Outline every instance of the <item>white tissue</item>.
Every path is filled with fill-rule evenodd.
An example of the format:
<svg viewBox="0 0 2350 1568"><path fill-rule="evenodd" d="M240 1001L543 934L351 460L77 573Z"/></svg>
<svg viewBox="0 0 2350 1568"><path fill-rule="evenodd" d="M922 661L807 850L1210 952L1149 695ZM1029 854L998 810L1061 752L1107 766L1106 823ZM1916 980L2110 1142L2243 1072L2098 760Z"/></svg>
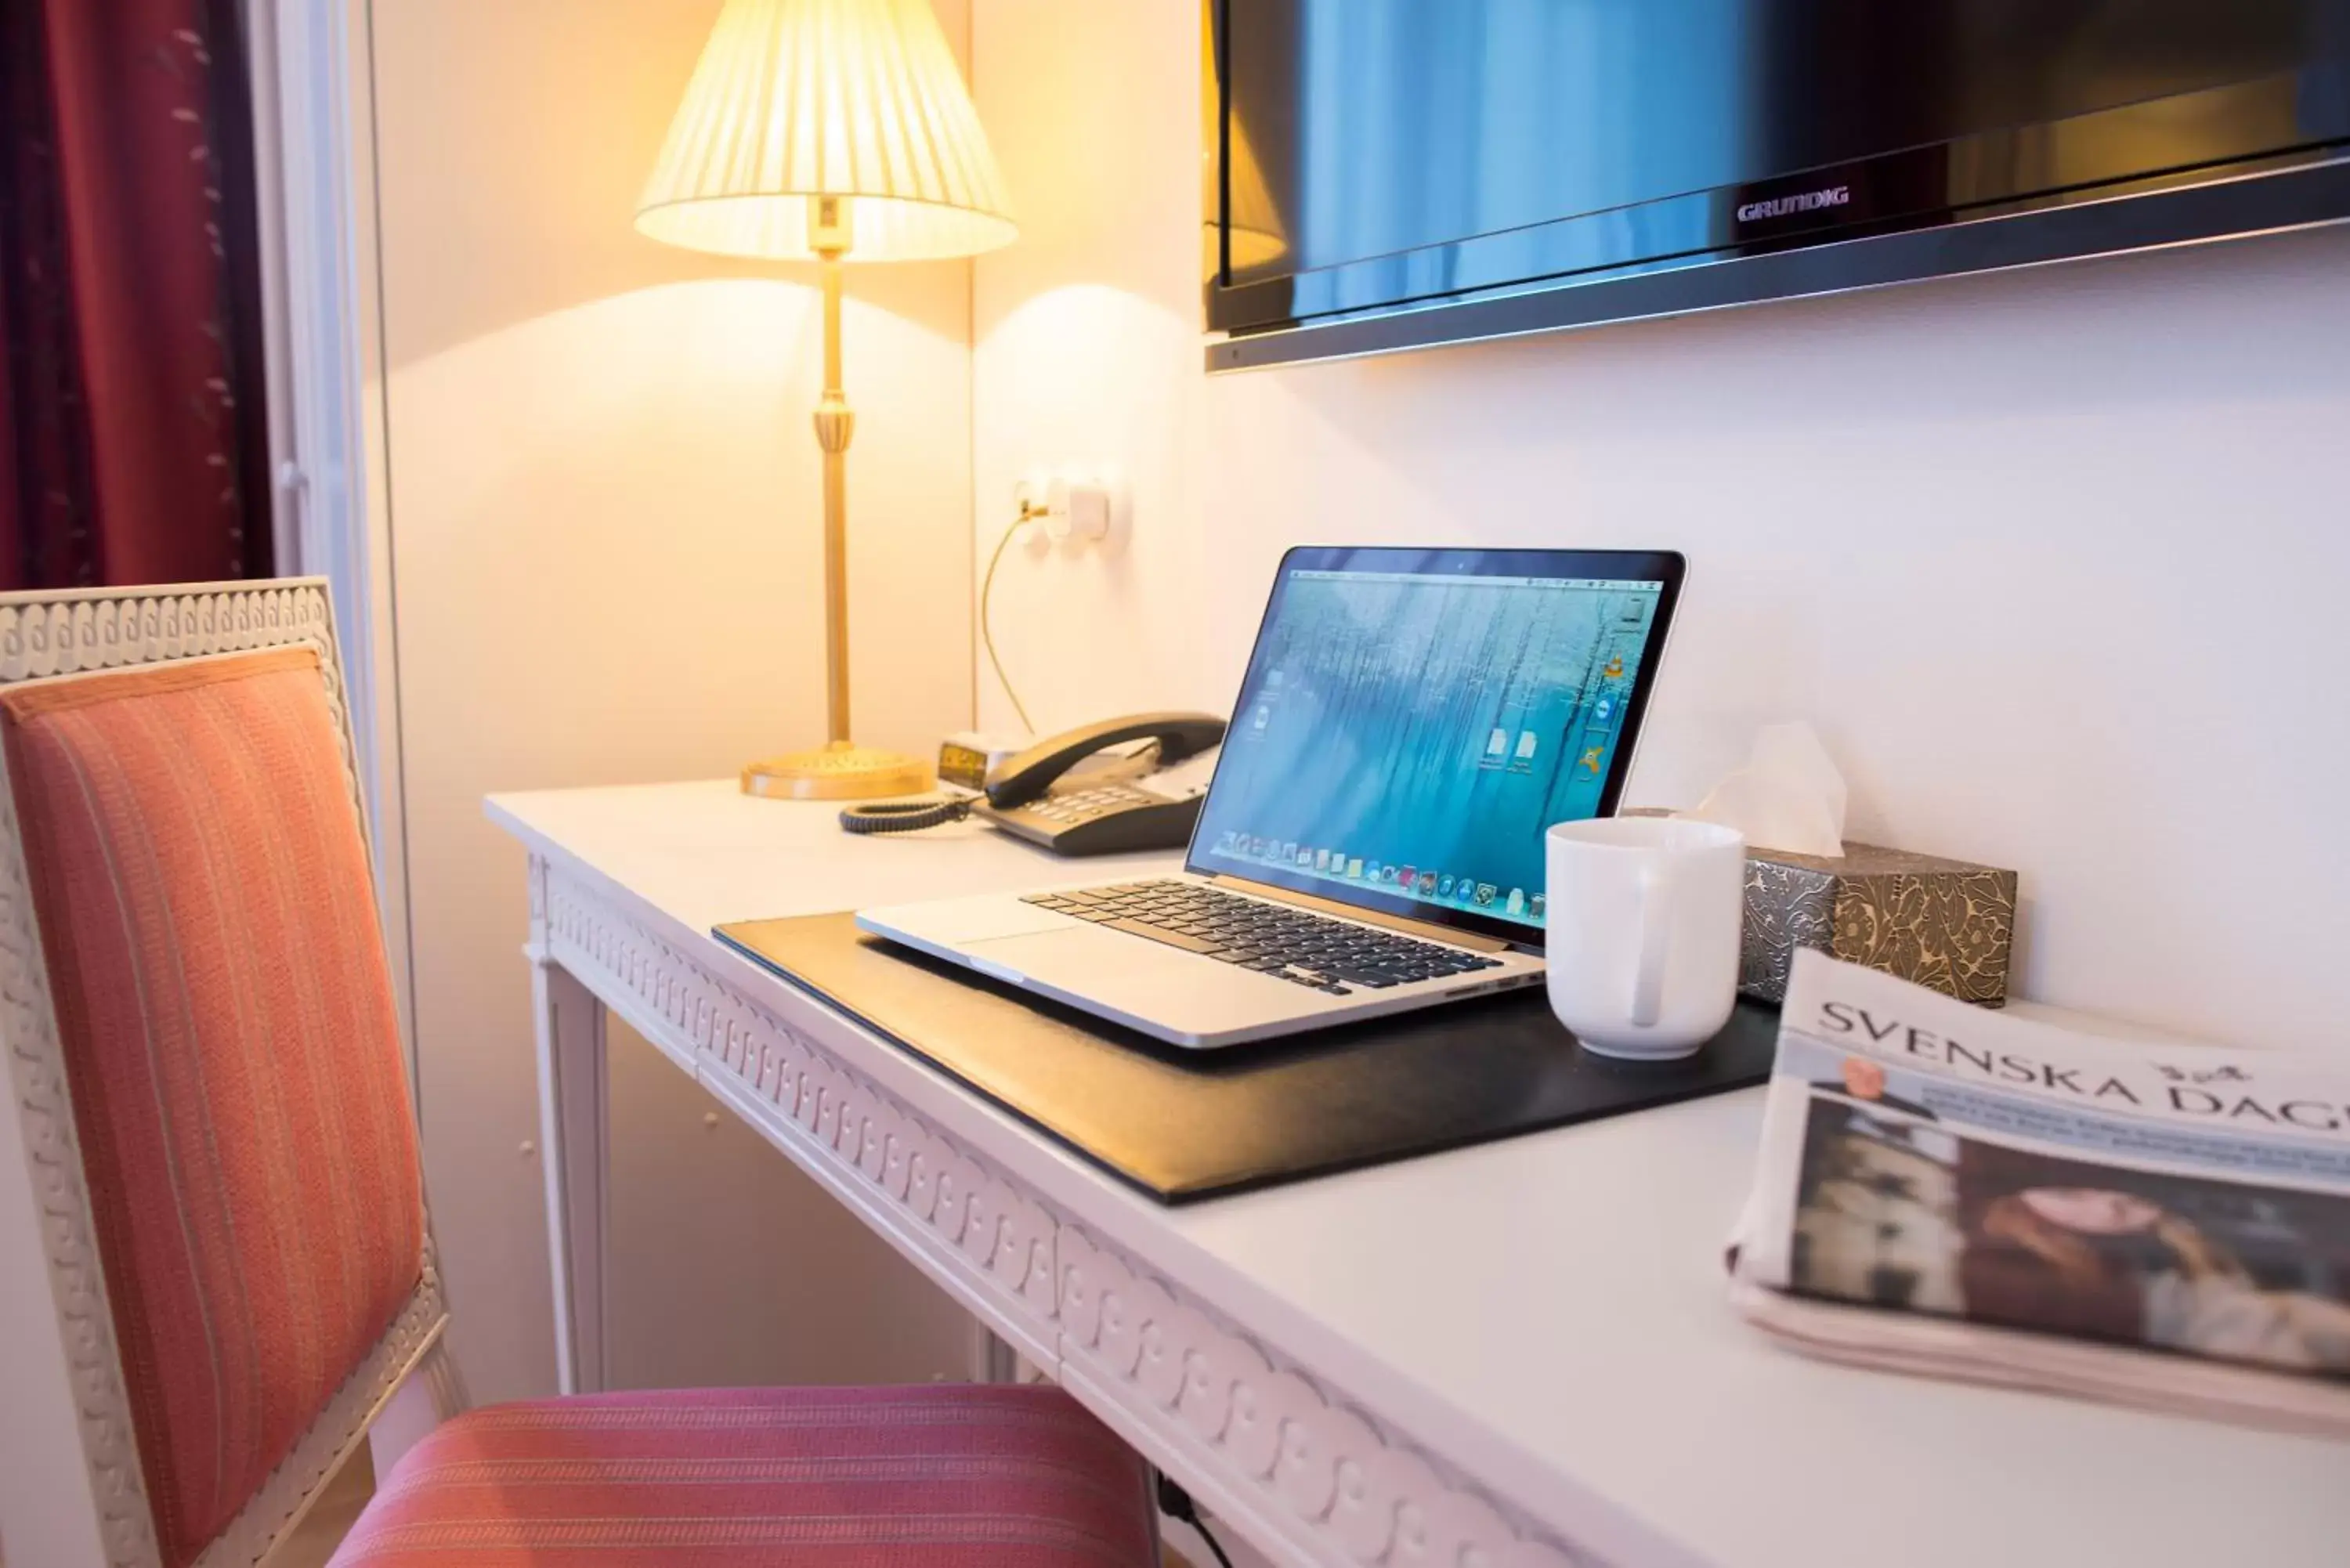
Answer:
<svg viewBox="0 0 2350 1568"><path fill-rule="evenodd" d="M1762 727L1758 732L1746 765L1721 780L1694 809L1680 815L1739 829L1752 847L1814 857L1842 857L1847 784L1809 723L1798 722Z"/></svg>

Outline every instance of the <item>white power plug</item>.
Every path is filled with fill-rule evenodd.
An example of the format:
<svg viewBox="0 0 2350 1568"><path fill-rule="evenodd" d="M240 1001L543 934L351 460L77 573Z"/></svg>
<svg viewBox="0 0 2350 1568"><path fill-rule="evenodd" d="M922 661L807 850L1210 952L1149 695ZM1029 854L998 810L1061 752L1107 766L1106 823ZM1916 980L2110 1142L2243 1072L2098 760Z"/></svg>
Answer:
<svg viewBox="0 0 2350 1568"><path fill-rule="evenodd" d="M1107 541L1111 528L1112 499L1108 487L1093 480L1055 475L1047 488L1045 527L1054 543L1066 549L1078 549Z"/></svg>
<svg viewBox="0 0 2350 1568"><path fill-rule="evenodd" d="M1122 486L1083 470L1038 470L1015 483L1014 497L1017 524L1042 524L1042 543L1072 555L1092 548L1112 551L1123 543L1126 504ZM1032 533L1028 541L1032 548L1039 542Z"/></svg>

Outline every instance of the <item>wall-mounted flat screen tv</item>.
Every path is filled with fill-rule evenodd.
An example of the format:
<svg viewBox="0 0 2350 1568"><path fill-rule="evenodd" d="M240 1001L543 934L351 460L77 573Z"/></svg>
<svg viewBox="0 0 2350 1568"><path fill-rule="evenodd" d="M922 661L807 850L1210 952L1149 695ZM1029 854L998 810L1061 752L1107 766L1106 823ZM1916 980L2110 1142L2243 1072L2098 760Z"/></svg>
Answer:
<svg viewBox="0 0 2350 1568"><path fill-rule="evenodd" d="M2350 0L1205 0L1208 281L1209 368L1222 369L1585 326L2290 228L2350 218Z"/></svg>

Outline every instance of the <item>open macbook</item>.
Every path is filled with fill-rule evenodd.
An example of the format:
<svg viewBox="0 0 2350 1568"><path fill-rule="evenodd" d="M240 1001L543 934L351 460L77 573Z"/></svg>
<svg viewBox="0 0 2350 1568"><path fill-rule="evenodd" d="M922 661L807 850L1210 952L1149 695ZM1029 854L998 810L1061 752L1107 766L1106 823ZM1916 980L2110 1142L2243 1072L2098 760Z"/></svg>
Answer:
<svg viewBox="0 0 2350 1568"><path fill-rule="evenodd" d="M1543 971L1544 831L1552 823L1612 813L1627 774L1686 568L1673 553L1300 547L1284 558L1181 874L1084 881L1027 892L936 900L858 911L863 929L1182 1046L1224 1046L1539 981Z"/></svg>

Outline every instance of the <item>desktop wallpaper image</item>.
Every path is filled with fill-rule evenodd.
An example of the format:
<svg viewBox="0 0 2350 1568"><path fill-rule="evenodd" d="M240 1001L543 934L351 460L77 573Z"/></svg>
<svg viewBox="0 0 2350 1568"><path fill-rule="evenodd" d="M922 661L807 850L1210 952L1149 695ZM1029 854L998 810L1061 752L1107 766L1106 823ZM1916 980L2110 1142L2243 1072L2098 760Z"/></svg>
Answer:
<svg viewBox="0 0 2350 1568"><path fill-rule="evenodd" d="M1589 580L1291 569L1252 660L1198 840L1208 860L1279 866L1296 877L1382 890L1535 926L1543 924L1544 833L1550 824L1596 815L1622 734L1627 701L1648 650L1662 584Z"/></svg>

